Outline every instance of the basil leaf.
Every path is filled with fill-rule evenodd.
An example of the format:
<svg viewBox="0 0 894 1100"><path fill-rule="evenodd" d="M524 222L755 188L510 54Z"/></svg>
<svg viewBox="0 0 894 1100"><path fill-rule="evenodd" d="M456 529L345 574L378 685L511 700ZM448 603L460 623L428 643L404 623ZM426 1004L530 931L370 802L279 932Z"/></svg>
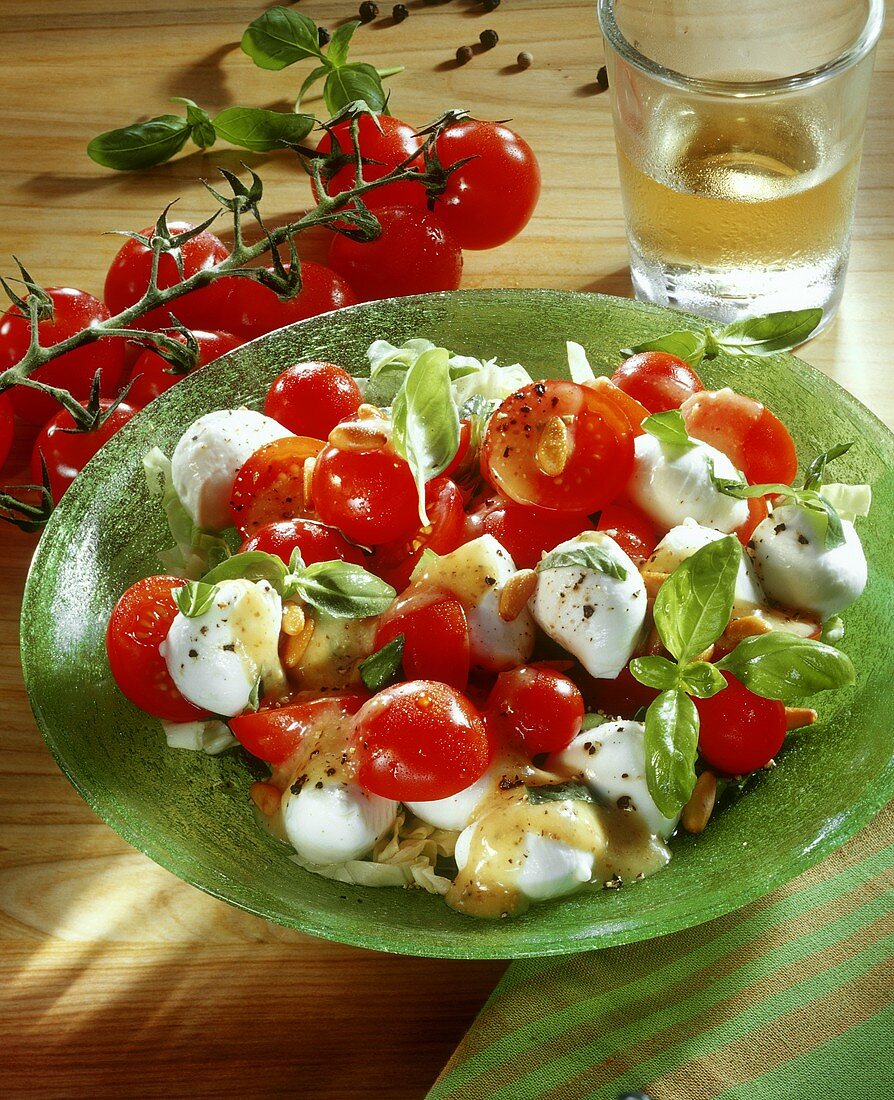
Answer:
<svg viewBox="0 0 894 1100"><path fill-rule="evenodd" d="M296 99L295 110L297 111L310 88L329 72L329 65L321 65L312 70L303 81Z"/></svg>
<svg viewBox="0 0 894 1100"><path fill-rule="evenodd" d="M734 322L713 335L717 343L728 354L766 356L789 350L806 340L821 321L823 311L819 308L794 311L784 311Z"/></svg>
<svg viewBox="0 0 894 1100"><path fill-rule="evenodd" d="M679 662L687 662L711 645L725 629L730 620L742 549L735 536L727 536L703 547L679 565L658 590L653 609L655 624L664 645Z"/></svg>
<svg viewBox="0 0 894 1100"><path fill-rule="evenodd" d="M222 139L232 144L257 152L265 152L285 148L299 143L308 135L316 121L312 115L244 107L233 107L224 110L214 118L214 126Z"/></svg>
<svg viewBox="0 0 894 1100"><path fill-rule="evenodd" d="M310 606L317 611L332 618L364 618L383 613L390 605L396 595L394 588L361 567L348 562L336 560L314 563L298 573L289 575L288 592L295 592Z"/></svg>
<svg viewBox="0 0 894 1100"><path fill-rule="evenodd" d="M560 801L580 801L595 804L597 799L586 785L573 781L553 786L525 786L529 802L534 805Z"/></svg>
<svg viewBox="0 0 894 1100"><path fill-rule="evenodd" d="M87 153L93 161L103 166L120 171L138 170L166 162L182 149L190 135L190 126L186 119L177 115L162 115L143 122L99 134L87 145Z"/></svg>
<svg viewBox="0 0 894 1100"><path fill-rule="evenodd" d="M694 368L698 367L705 355L707 341L704 333L682 330L677 330L651 341L648 341L622 351L622 355L629 356L646 351L664 351L686 361Z"/></svg>
<svg viewBox="0 0 894 1100"><path fill-rule="evenodd" d="M805 490L819 489L823 483L826 468L829 463L842 456L854 445L850 442L838 445L814 458L807 468L803 486Z"/></svg>
<svg viewBox="0 0 894 1100"><path fill-rule="evenodd" d="M584 715L580 731L581 733L589 731L609 722L609 719L603 714L593 712L589 712Z"/></svg>
<svg viewBox="0 0 894 1100"><path fill-rule="evenodd" d="M253 581L267 580L279 594L283 594L287 569L279 557L262 551L248 551L235 554L206 573L202 579L206 584L216 584L229 579L245 579Z"/></svg>
<svg viewBox="0 0 894 1100"><path fill-rule="evenodd" d="M343 66L347 60L350 41L360 24L359 19L340 25L333 33L327 47L325 56L330 65L336 67Z"/></svg>
<svg viewBox="0 0 894 1100"><path fill-rule="evenodd" d="M834 507L821 495L811 490L795 493L795 502L801 507L806 509L819 519L821 527L824 527L824 547L829 550L845 544L845 538L841 519Z"/></svg>
<svg viewBox="0 0 894 1100"><path fill-rule="evenodd" d="M409 369L394 400L392 408L393 443L396 453L408 461L418 490L420 520L424 526L429 522L425 512L425 483L445 470L457 453L460 437L459 416L450 386L449 367L449 352L442 348L435 348L422 354Z"/></svg>
<svg viewBox="0 0 894 1100"><path fill-rule="evenodd" d="M643 430L657 439L664 444L687 448L692 448L698 444L689 436L683 416L679 409L673 409L664 412L650 415L641 422Z"/></svg>
<svg viewBox="0 0 894 1100"><path fill-rule="evenodd" d="M242 36L241 47L257 66L269 70L279 70L309 57L323 58L318 41L317 24L307 16L278 5L270 8L251 23Z"/></svg>
<svg viewBox="0 0 894 1100"><path fill-rule="evenodd" d="M402 658L405 642L405 635L399 634L398 636L363 661L358 668L362 681L369 691L376 693L396 680L401 672L402 668Z"/></svg>
<svg viewBox="0 0 894 1100"><path fill-rule="evenodd" d="M262 678L258 677L250 693L245 709L249 712L255 712L259 709L261 694L262 682Z"/></svg>
<svg viewBox="0 0 894 1100"><path fill-rule="evenodd" d="M648 789L657 807L665 817L674 818L690 798L696 780L694 765L697 753L699 721L695 705L686 693L680 690L667 690L657 697L646 711L644 743Z"/></svg>
<svg viewBox="0 0 894 1100"><path fill-rule="evenodd" d="M608 552L593 544L583 543L571 550L555 550L546 555L536 566L536 571L575 567L594 572L599 572L619 580L624 580L627 576L627 570Z"/></svg>
<svg viewBox="0 0 894 1100"><path fill-rule="evenodd" d="M380 76L373 66L360 62L352 62L331 70L326 78L323 94L327 109L332 116L337 115L352 102L363 101L373 113L384 113L387 103L387 97Z"/></svg>
<svg viewBox="0 0 894 1100"><path fill-rule="evenodd" d="M215 143L217 136L215 128L208 113L190 99L182 97L173 97L172 101L184 104L187 109L186 120L190 127L190 135L192 139L199 147L204 148L210 147Z"/></svg>
<svg viewBox="0 0 894 1100"><path fill-rule="evenodd" d="M679 671L679 684L686 692L699 698L710 698L726 688L727 684L723 676L715 665L705 661L696 661L683 666Z"/></svg>
<svg viewBox="0 0 894 1100"><path fill-rule="evenodd" d="M201 616L213 606L217 595L217 589L215 585L199 581L191 581L174 592L174 599L180 613L189 618Z"/></svg>
<svg viewBox="0 0 894 1100"><path fill-rule="evenodd" d="M678 666L666 658L659 656L645 656L635 658L630 662L629 669L635 679L646 686L660 690L676 688L679 676Z"/></svg>
<svg viewBox="0 0 894 1100"><path fill-rule="evenodd" d="M761 696L786 702L821 691L835 689L852 684L856 678L853 664L847 655L822 642L776 631L743 639L736 648L718 663L718 667L729 671L751 691Z"/></svg>

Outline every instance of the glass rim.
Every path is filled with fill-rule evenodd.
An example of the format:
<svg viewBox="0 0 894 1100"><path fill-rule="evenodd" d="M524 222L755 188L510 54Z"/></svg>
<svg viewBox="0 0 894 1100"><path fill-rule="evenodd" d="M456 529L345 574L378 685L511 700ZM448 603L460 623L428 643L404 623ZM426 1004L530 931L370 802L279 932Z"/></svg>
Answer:
<svg viewBox="0 0 894 1100"><path fill-rule="evenodd" d="M713 80L691 77L661 65L641 52L624 37L616 21L614 11L616 0L597 0L597 10L601 31L606 41L620 57L641 71L674 88L707 95L741 98L757 97L787 91L796 91L822 83L849 69L865 57L875 46L883 30L885 7L884 0L868 0L868 11L866 20L858 36L833 58L819 66L785 77L754 81L733 81Z"/></svg>

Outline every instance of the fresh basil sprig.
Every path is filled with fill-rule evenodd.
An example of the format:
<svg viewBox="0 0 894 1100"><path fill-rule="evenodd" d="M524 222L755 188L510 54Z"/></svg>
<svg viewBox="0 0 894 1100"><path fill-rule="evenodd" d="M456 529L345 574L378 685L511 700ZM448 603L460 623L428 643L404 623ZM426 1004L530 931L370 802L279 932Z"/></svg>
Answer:
<svg viewBox="0 0 894 1100"><path fill-rule="evenodd" d="M683 359L696 369L703 359L713 360L721 351L732 356L768 356L789 350L806 340L819 324L822 317L822 309L815 308L795 311L785 311L734 322L715 332L707 328L701 331L676 330L654 340L648 341L622 351L626 357L644 351L663 351Z"/></svg>
<svg viewBox="0 0 894 1100"><path fill-rule="evenodd" d="M288 597L296 595L317 612L333 618L358 619L380 614L388 608L396 595L395 589L360 566L344 561L334 560L298 566L290 571L285 579L283 594Z"/></svg>
<svg viewBox="0 0 894 1100"><path fill-rule="evenodd" d="M589 788L580 782L569 781L558 785L542 786L526 786L528 802L534 805L560 801L580 801L595 804L597 799Z"/></svg>
<svg viewBox="0 0 894 1100"><path fill-rule="evenodd" d="M697 441L689 436L684 418L679 409L674 409L650 415L643 420L641 426L643 430L657 439L664 444L685 448L691 448L697 445Z"/></svg>
<svg viewBox="0 0 894 1100"><path fill-rule="evenodd" d="M555 550L547 554L536 566L536 572L575 567L594 572L599 572L619 580L624 580L627 576L627 569L610 554L599 546L589 543L583 543L569 550Z"/></svg>
<svg viewBox="0 0 894 1100"><path fill-rule="evenodd" d="M655 804L663 815L672 819L688 801L696 782L694 766L697 754L699 722L695 705L683 689L670 689L662 692L652 703L646 712L644 743L647 785Z"/></svg>
<svg viewBox="0 0 894 1100"><path fill-rule="evenodd" d="M180 613L189 618L200 616L209 610L213 605L217 596L217 587L212 583L197 581L191 581L174 591L174 599Z"/></svg>
<svg viewBox="0 0 894 1100"><path fill-rule="evenodd" d="M285 565L279 557L262 551L247 551L243 553L237 553L223 561L204 575L202 579L205 584L215 585L225 580L238 579L246 579L254 582L266 580L278 593L283 594L287 571Z"/></svg>
<svg viewBox="0 0 894 1100"><path fill-rule="evenodd" d="M405 634L400 634L363 661L359 666L359 671L362 681L369 691L376 693L395 681L401 673L403 652L405 644Z"/></svg>

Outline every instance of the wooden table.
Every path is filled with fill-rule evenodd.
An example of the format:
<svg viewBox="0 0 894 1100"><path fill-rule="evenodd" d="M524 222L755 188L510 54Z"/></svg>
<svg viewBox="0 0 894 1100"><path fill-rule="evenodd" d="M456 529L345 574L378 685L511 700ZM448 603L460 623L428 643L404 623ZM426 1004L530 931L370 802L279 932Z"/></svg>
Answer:
<svg viewBox="0 0 894 1100"><path fill-rule="evenodd" d="M19 596L35 539L4 526L0 534L0 767L3 775L0 910L0 1092L7 1096L292 1095L321 1098L421 1098L497 980L505 964L415 960L375 954L307 938L248 916L187 886L133 850L91 813L60 774L35 728L20 679L17 645ZM167 201L179 195L178 215L197 222L209 209L197 176L210 176L215 165L261 164L273 222L307 202L308 184L289 154L192 153L150 173L127 175L103 171L86 158L83 147L96 132L170 109L168 97L185 94L213 111L234 103L284 107L295 97L299 69L270 74L255 68L237 46L243 29L265 6L251 0L149 0L137 6L102 0L52 0L38 9L15 0L0 0L0 267L9 275L12 252L46 285L73 285L101 295L105 269L118 243L101 233L149 224ZM603 56L591 2L510 0L489 16L470 0L430 5L410 0L411 18L399 25L384 17L356 34L356 56L379 65L405 64L408 71L393 82L393 111L418 126L455 104L486 118L512 118L541 159L545 190L535 219L521 237L498 251L467 254L464 286L543 286L631 294L608 103L593 83ZM879 49L847 293L837 323L806 350L807 357L894 424L894 395L889 375L894 327L889 291L894 272L894 127L894 36ZM500 35L500 46L460 68L451 61L456 48L492 25ZM352 3L314 0L299 8L329 28L354 13ZM524 48L535 56L532 69L519 71L514 58Z"/></svg>

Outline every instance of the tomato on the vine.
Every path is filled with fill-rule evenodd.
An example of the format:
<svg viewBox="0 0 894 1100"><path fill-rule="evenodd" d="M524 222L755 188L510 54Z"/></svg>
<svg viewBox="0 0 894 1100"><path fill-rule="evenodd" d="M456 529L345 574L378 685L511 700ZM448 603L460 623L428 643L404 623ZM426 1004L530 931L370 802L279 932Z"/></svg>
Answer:
<svg viewBox="0 0 894 1100"><path fill-rule="evenodd" d="M572 680L552 668L529 664L499 674L488 700L485 717L492 734L509 744L520 744L531 757L564 749L580 731L585 711L583 696Z"/></svg>
<svg viewBox="0 0 894 1100"><path fill-rule="evenodd" d="M104 397L114 397L119 390L125 368L126 347L123 338L106 337L98 341L69 352L32 372L30 378L68 390L79 402L88 400L96 371L101 371L100 394ZM97 299L88 293L72 288L51 288L46 291L53 303L53 318L38 322L38 334L41 345L49 346L110 318L112 313ZM0 316L0 372L22 360L30 344L30 324L17 306ZM29 424L43 424L59 411L60 404L47 394L24 386L15 386L8 393L14 413Z"/></svg>
<svg viewBox="0 0 894 1100"><path fill-rule="evenodd" d="M363 163L363 178L365 182L372 182L382 178L419 151L423 140L412 127L394 116L363 114L358 121L358 143ZM355 154L351 134L351 121L346 119L327 129L317 145L317 153L331 153L334 138L336 150L342 154L345 163L333 173L324 178L326 195L333 196L352 189L356 186ZM364 196L364 203L373 210L386 206L426 206L427 197L424 186L414 181L399 181L373 190Z"/></svg>
<svg viewBox="0 0 894 1100"><path fill-rule="evenodd" d="M466 689L470 663L470 646L467 619L462 603L453 594L433 589L411 589L397 599L381 618L376 632L375 649L379 649L402 634L405 638L401 665L407 678L418 680L437 680L461 691Z"/></svg>
<svg viewBox="0 0 894 1100"><path fill-rule="evenodd" d="M274 766L286 763L309 733L323 722L331 722L356 713L366 700L366 696L358 694L341 695L337 694L272 708L264 708L229 719L230 729L241 745L253 755Z"/></svg>
<svg viewBox="0 0 894 1100"><path fill-rule="evenodd" d="M40 484L42 480L41 455L46 465L52 499L56 504L77 475L102 446L139 410L133 406L122 402L106 417L100 427L89 431L78 430L74 419L67 410L62 409L45 424L35 440L31 461L31 471L35 484ZM106 413L113 402L102 399L99 407Z"/></svg>
<svg viewBox="0 0 894 1100"><path fill-rule="evenodd" d="M717 694L707 699L694 699L699 718L699 751L711 766L724 773L732 775L743 775L763 767L777 754L783 743L786 732L785 708L782 702L764 698L753 693L728 672L722 672L728 686Z"/></svg>
<svg viewBox="0 0 894 1100"><path fill-rule="evenodd" d="M240 548L240 552L256 550L279 556L287 566L295 549L299 550L306 565L324 561L341 560L363 566L367 565L368 557L361 549L346 540L339 531L316 520L295 517L271 523L256 529Z"/></svg>
<svg viewBox="0 0 894 1100"><path fill-rule="evenodd" d="M435 291L455 290L459 287L463 263L461 250L452 233L443 226L434 215L422 208L384 207L374 212L381 225L381 234L373 241L359 242L338 233L330 246L329 265L345 278L361 302Z"/></svg>
<svg viewBox="0 0 894 1100"><path fill-rule="evenodd" d="M491 484L514 502L560 512L592 513L614 500L628 480L633 465L633 436L627 419L612 404L590 388L571 382L550 380L530 384L504 400L489 421L482 451L482 469Z"/></svg>
<svg viewBox="0 0 894 1100"><path fill-rule="evenodd" d="M659 532L649 517L631 502L627 500L611 504L602 509L597 525L597 530L604 532L614 539L625 553L635 562L643 561L651 555L659 540Z"/></svg>
<svg viewBox="0 0 894 1100"><path fill-rule="evenodd" d="M151 576L138 581L122 595L112 612L106 635L106 648L111 671L122 693L134 704L155 717L174 722L186 722L206 718L208 714L185 699L175 686L159 647L166 638L177 612L172 592L186 583L182 578L170 576Z"/></svg>
<svg viewBox="0 0 894 1100"><path fill-rule="evenodd" d="M727 455L751 484L778 483L790 484L797 475L798 461L794 442L786 426L760 402L729 389L706 391L695 394L684 402L681 409L689 434L710 444Z"/></svg>
<svg viewBox="0 0 894 1100"><path fill-rule="evenodd" d="M449 175L444 192L437 198L434 209L436 216L448 228L463 249L492 249L516 236L527 225L539 198L541 183L540 169L533 151L524 139L503 124L467 119L445 129L435 141L435 152L444 169L470 158Z"/></svg>
<svg viewBox="0 0 894 1100"><path fill-rule="evenodd" d="M427 680L415 680L384 689L363 706L356 716L354 734L359 782L364 789L384 797L404 801L426 801L444 798L459 792L483 776L490 763L491 749L484 721L465 695L443 683Z"/></svg>
<svg viewBox="0 0 894 1100"><path fill-rule="evenodd" d="M263 445L248 458L236 475L230 501L230 507L234 524L243 536L253 535L260 529L270 524L300 516L307 506L305 495L305 463L316 456L326 444L322 440L301 436L288 436Z"/></svg>
<svg viewBox="0 0 894 1100"><path fill-rule="evenodd" d="M185 376L155 351L146 348L135 362L131 375L131 381L127 394L128 403L143 407L160 394L169 389ZM198 356L196 368L203 366L241 345L242 341L227 332L194 330L192 334L198 346ZM186 347L186 337L178 332L170 332L170 336Z"/></svg>
<svg viewBox="0 0 894 1100"><path fill-rule="evenodd" d="M353 415L363 400L356 380L344 369L330 362L308 361L291 365L277 377L269 388L265 401L264 413L296 434L325 439L338 422Z"/></svg>
<svg viewBox="0 0 894 1100"><path fill-rule="evenodd" d="M399 591L409 583L410 577L424 550L429 549L439 555L450 553L464 541L465 518L462 495L453 481L442 476L427 483L425 492L426 510L429 524L417 532L413 538L398 540L376 545L369 567Z"/></svg>
<svg viewBox="0 0 894 1100"><path fill-rule="evenodd" d="M574 537L582 531L592 529L593 525L586 514L553 512L538 508L519 505L500 497L483 504L477 513L469 517L470 533L474 537L483 534L491 534L510 554L517 568L535 568L543 553Z"/></svg>
<svg viewBox="0 0 894 1100"><path fill-rule="evenodd" d="M14 433L14 424L12 407L7 394L0 394L0 467L1 469L11 450Z"/></svg>
<svg viewBox="0 0 894 1100"><path fill-rule="evenodd" d="M651 413L657 413L679 408L686 399L704 388L701 380L693 368L684 360L669 353L658 351L648 351L635 354L627 359L611 376L611 380L616 386L635 399Z"/></svg>

